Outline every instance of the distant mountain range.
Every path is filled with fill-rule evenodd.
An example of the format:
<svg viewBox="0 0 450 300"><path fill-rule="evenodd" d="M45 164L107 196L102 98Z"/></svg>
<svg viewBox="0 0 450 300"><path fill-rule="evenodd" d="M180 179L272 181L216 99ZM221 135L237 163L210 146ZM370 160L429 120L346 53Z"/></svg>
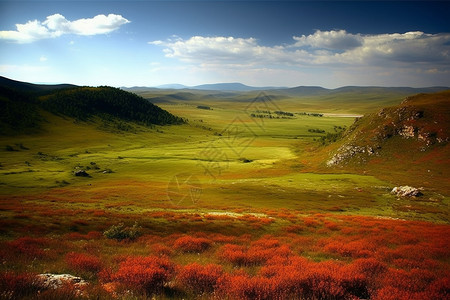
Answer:
<svg viewBox="0 0 450 300"><path fill-rule="evenodd" d="M240 83L217 83L215 84L205 84L193 86L187 86L180 84L167 84L158 86L155 88L162 89L188 89L203 90L226 91L247 91L264 90L283 89L286 87L272 87L274 86L256 87L250 86Z"/></svg>
<svg viewBox="0 0 450 300"><path fill-rule="evenodd" d="M450 87L437 86L431 87L411 88L413 87L390 87L368 86L347 86L333 89L329 89L318 86L302 86L287 88L289 87L276 87L272 86L258 87L249 86L241 83L218 83L214 84L206 84L194 86L187 86L180 84L167 84L154 87L146 87L142 86L130 87L123 87L123 89L130 91L142 91L156 89L163 89L168 90L172 89L181 90L195 90L216 91L239 92L262 91L269 91L288 96L296 96L300 95L305 96L348 93L368 93L387 92L413 94L416 93L430 93L450 89Z"/></svg>

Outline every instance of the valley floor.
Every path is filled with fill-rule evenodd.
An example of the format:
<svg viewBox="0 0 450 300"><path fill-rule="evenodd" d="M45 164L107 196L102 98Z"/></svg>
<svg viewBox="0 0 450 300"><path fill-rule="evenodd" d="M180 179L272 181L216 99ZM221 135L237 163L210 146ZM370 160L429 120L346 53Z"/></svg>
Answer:
<svg viewBox="0 0 450 300"><path fill-rule="evenodd" d="M161 299L442 299L449 298L450 279L448 258L450 254L448 191L442 187L446 183L434 183L432 177L423 198L399 199L389 192L394 186L408 184L408 177L390 177L388 172L340 168L330 169L324 164L333 146L321 146L319 141L327 133L335 133L353 123L354 114L335 115L331 112L322 116L309 115L295 110L292 118L256 118L240 108L213 106L209 109L199 109L196 105L180 103L160 105L173 114L189 119L189 124L146 128L134 124L126 133L101 120L74 124L74 120L52 116L39 134L0 138L0 250L0 299L34 298L49 299L105 298L142 299L155 297ZM89 283L85 286L71 286L55 289L36 279L35 275L45 273L78 275ZM74 176L78 170L84 170L89 176ZM411 173L411 183L421 180Z"/></svg>

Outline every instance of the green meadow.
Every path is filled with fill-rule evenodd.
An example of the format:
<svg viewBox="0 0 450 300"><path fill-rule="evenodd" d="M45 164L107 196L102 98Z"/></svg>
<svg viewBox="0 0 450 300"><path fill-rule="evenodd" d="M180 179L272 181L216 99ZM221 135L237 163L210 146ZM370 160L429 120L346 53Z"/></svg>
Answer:
<svg viewBox="0 0 450 300"><path fill-rule="evenodd" d="M126 131L118 131L105 121L95 120L84 122L45 114L48 121L39 134L1 138L0 169L2 193L6 195L49 194L54 189L61 191L77 191L99 199L103 204L130 202L129 206L151 209L155 206L173 205L198 209L215 210L243 209L248 213L257 212L261 209L296 209L306 213L327 212L408 218L414 218L445 221L446 214L436 214L427 210L409 213L394 209L395 197L389 194L391 188L402 182L343 170L329 170L323 166L330 150L320 144L320 139L328 133L335 133L349 127L354 122L353 111L337 114L334 108L321 107L325 116L309 115L289 105L289 110L277 103L277 109L294 114L285 118L272 112L274 118L250 116L261 108L254 104L209 103L210 110L198 108L199 102L180 102L159 105L175 115L188 119L188 123L183 125L145 127L134 124ZM193 175L200 186L201 193L193 199L189 195L182 202L172 201L168 191L169 182L178 174ZM74 172L79 169L85 169L91 177L75 177ZM445 206L445 202L425 203L426 207ZM125 190L127 193L111 193L115 188ZM188 186L179 193L191 193ZM63 201L58 206L65 207L67 203ZM334 113L331 117L325 113Z"/></svg>

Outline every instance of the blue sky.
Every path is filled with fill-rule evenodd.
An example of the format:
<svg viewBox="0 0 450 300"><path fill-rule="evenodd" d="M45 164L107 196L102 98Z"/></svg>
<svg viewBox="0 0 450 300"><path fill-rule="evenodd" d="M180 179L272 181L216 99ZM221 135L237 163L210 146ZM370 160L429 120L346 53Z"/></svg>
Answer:
<svg viewBox="0 0 450 300"><path fill-rule="evenodd" d="M222 82L239 82L255 86L285 86L316 85L331 88L349 85L412 86L450 85L450 21L447 14L450 10L450 2L410 1L391 2L367 1L171 1L0 1L0 75L18 80L39 83L72 83L82 85L143 86L155 86L172 83L191 85Z"/></svg>

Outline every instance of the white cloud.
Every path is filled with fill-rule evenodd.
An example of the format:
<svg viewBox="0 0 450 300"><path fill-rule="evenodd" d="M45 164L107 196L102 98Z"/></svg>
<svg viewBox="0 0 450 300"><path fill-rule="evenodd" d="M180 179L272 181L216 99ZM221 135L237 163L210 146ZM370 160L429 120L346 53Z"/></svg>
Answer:
<svg viewBox="0 0 450 300"><path fill-rule="evenodd" d="M254 84L271 85L319 84L334 87L348 84L365 85L383 85L387 86L398 85L420 86L433 85L449 85L445 75L450 73L450 33L428 34L421 31L401 33L375 34L348 33L343 30L317 31L310 35L294 36L291 42L286 44L270 46L263 45L260 41L254 38L230 37L219 36L213 37L196 36L186 39L175 37L165 40L148 42L156 47L160 47L167 58L180 61L191 70L196 70L197 78L205 78L209 82L240 81Z"/></svg>
<svg viewBox="0 0 450 300"><path fill-rule="evenodd" d="M313 34L307 36L303 35L299 37L294 36L293 39L297 42L292 46L299 47L305 46L313 48L322 48L336 50L345 50L352 49L358 47L362 45L363 39L360 34L355 34L357 35L347 33L345 30L333 31L322 31L318 30Z"/></svg>
<svg viewBox="0 0 450 300"><path fill-rule="evenodd" d="M45 56L41 56L39 59L40 62L44 62L48 60L49 59Z"/></svg>
<svg viewBox="0 0 450 300"><path fill-rule="evenodd" d="M98 15L89 19L79 19L74 21L70 21L60 14L53 14L55 15L48 16L44 22L41 22L37 20L29 21L24 24L16 24L16 31L0 31L0 39L10 40L19 43L30 43L42 39L59 37L64 34L89 35L105 34L116 30L130 21L120 15L110 14L108 16L104 15Z"/></svg>
<svg viewBox="0 0 450 300"><path fill-rule="evenodd" d="M157 45L162 45L168 47L163 51L166 53L166 57L177 58L187 61L197 60L197 57L201 57L206 61L214 60L225 61L231 61L237 59L249 58L259 52L261 47L257 45L256 40L252 38L244 39L245 38L222 37L210 37L194 36L187 40L178 39L174 40L169 40L168 42L158 41L149 42L150 44Z"/></svg>
<svg viewBox="0 0 450 300"><path fill-rule="evenodd" d="M427 69L448 69L450 65L450 33L428 34L421 32L410 32L404 33L368 35L347 33L344 29L339 31L317 31L309 36L293 37L293 42L287 45L263 46L254 38L216 37L209 37L195 36L185 40L181 38L149 42L149 44L164 47L163 51L168 58L175 58L185 62L207 66L217 67L221 65L229 67L269 66L276 67L333 66L366 66L371 65L375 66L396 67L401 66L405 67L414 63L426 64Z"/></svg>

